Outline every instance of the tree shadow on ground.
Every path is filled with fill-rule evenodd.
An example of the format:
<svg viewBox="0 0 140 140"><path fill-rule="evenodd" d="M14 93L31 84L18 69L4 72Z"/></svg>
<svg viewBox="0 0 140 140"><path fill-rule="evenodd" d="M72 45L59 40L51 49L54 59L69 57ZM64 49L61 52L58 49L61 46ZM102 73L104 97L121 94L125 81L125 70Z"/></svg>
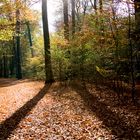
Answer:
<svg viewBox="0 0 140 140"><path fill-rule="evenodd" d="M92 87L90 84L90 86L86 84L86 86L88 90L91 94L94 94L95 90L98 92L99 93L97 93L99 97L103 99L105 104L111 105L111 107L115 107L120 108L126 112L128 112L136 117L140 119L140 102L137 102L138 101L140 100L140 97L135 97L137 98L135 105L134 103L131 96L131 93L123 93L120 97L119 99L117 95L117 94L114 90L109 88L109 87L104 86L100 86L96 87L96 86L92 84Z"/></svg>
<svg viewBox="0 0 140 140"><path fill-rule="evenodd" d="M30 100L24 105L19 109L10 117L4 121L0 124L0 140L4 140L8 138L12 132L14 130L18 127L17 126L24 117L25 119L25 117L37 104L45 95L49 89L51 85L52 84L47 84L49 85L44 86L38 94Z"/></svg>
<svg viewBox="0 0 140 140"><path fill-rule="evenodd" d="M139 139L140 137L136 130L137 126L139 125L138 122L135 124L133 124L129 122L118 113L115 112L110 109L108 105L103 102L102 102L95 96L89 92L86 88L87 87L80 86L80 84L73 83L72 85L72 89L74 90L80 95L84 102L85 106L91 110L93 114L94 114L101 120L103 125L107 130L111 131L111 132L116 138L117 139Z"/></svg>

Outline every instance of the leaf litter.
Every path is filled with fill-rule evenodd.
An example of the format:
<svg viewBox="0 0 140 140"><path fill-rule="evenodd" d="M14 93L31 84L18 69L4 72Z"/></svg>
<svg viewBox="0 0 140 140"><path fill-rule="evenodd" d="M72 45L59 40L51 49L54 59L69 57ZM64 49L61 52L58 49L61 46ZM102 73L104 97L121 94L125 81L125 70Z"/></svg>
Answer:
<svg viewBox="0 0 140 140"><path fill-rule="evenodd" d="M91 88L87 86L90 95L86 93L85 89L80 88L76 89L75 87L71 86L64 86L57 82L52 85L43 98L38 101L38 102L26 115L18 124L14 130L8 135L8 140L72 140L118 140L120 139L127 140L131 139L136 140L140 140L140 109L130 104L124 105L119 105L117 100L113 101L114 94L111 90L107 89L101 89L99 90L94 86ZM1 123L5 121L15 113L19 109L36 95L44 86L43 82L24 80L19 81L6 79L1 79L0 82L1 87L0 88L0 121ZM0 139L3 140L1 132L4 133L0 128ZM90 99L94 96L93 100ZM11 121L11 126L13 123ZM6 84L4 84L5 80ZM12 84L8 84L8 82Z"/></svg>

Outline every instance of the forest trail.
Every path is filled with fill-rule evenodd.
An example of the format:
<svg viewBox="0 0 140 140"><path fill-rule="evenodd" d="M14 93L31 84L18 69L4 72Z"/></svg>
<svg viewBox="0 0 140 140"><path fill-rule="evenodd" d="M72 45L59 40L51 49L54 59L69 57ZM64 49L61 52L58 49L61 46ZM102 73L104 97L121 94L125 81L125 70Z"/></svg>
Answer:
<svg viewBox="0 0 140 140"><path fill-rule="evenodd" d="M93 85L92 87L87 84L86 88L75 83L68 87L65 86L58 83L55 83L51 85L44 86L44 82L26 80L0 79L0 140L6 140L4 139L13 140L106 140L104 139L112 140L123 139L127 140L131 139L136 140L140 140L140 108L136 107L129 103L125 105L120 104L114 95L113 91L109 90L104 87L98 89Z"/></svg>

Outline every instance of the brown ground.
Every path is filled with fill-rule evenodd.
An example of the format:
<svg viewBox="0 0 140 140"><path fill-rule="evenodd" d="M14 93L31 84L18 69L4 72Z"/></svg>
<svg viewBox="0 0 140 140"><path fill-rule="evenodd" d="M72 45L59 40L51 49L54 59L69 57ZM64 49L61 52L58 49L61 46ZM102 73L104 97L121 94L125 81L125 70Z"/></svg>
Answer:
<svg viewBox="0 0 140 140"><path fill-rule="evenodd" d="M95 86L91 86L87 85L87 89L82 87L75 83L68 87L63 86L57 83L50 85L44 86L43 82L32 81L28 80L19 80L19 81L11 79L0 79L0 140L6 140L4 139L15 140L114 140L118 140L122 139L127 140L140 140L140 108L137 106L133 106L130 101L125 104L120 104L117 99L114 92L103 87L100 89L96 89Z"/></svg>

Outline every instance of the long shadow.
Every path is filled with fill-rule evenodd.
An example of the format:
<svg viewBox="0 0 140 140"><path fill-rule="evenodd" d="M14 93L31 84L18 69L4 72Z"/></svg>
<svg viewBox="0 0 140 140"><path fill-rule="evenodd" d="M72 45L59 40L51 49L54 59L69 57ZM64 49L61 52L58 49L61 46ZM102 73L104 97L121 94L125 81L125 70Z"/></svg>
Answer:
<svg viewBox="0 0 140 140"><path fill-rule="evenodd" d="M38 94L30 100L24 105L19 109L9 118L4 121L0 124L0 140L6 140L10 135L14 129L16 129L17 126L24 117L25 119L25 117L37 104L45 95L49 89L51 85L52 84L47 84L49 85L44 86Z"/></svg>
<svg viewBox="0 0 140 140"><path fill-rule="evenodd" d="M124 117L123 119L118 113L112 112L108 106L104 103L99 101L99 99L88 91L85 87L80 87L78 83L78 85L74 83L72 85L73 90L75 90L82 98L86 107L89 108L92 112L94 114L101 120L103 125L107 130L111 131L111 132L115 137L115 139L124 139L124 138L129 140L134 139L140 139L140 135L137 133L136 128L139 124L140 123L135 124L131 124L126 121Z"/></svg>

